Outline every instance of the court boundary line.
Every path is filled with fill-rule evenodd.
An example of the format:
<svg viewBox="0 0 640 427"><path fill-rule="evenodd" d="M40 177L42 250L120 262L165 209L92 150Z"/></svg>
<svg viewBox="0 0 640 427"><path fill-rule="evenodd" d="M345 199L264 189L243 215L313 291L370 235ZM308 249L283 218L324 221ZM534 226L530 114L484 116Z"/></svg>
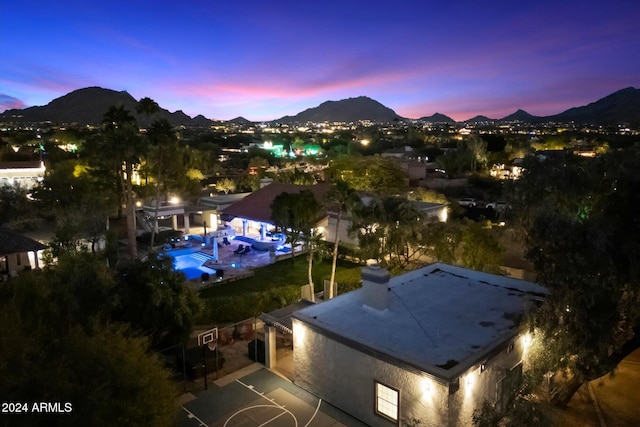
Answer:
<svg viewBox="0 0 640 427"><path fill-rule="evenodd" d="M319 399L316 409L314 413L310 419L305 425L304 427L308 427L313 420L317 414L319 410L320 406L322 402L322 399Z"/></svg>
<svg viewBox="0 0 640 427"><path fill-rule="evenodd" d="M268 424L274 420L280 417L286 413L288 413L284 411L279 414L275 416L263 423L259 426L257 427L262 427ZM294 415L289 412L292 416Z"/></svg>
<svg viewBox="0 0 640 427"><path fill-rule="evenodd" d="M191 416L188 418L195 418L200 424L200 426L209 427L206 423L205 423L199 418L194 414L183 406L182 405L183 410L184 410Z"/></svg>
<svg viewBox="0 0 640 427"><path fill-rule="evenodd" d="M234 418L237 415L247 410L258 408L262 408L266 407L271 408L281 409L282 411L281 413L261 424L257 427L262 427L285 414L289 413L294 419L296 422L295 416L291 412L279 407L276 405L253 405L240 409L233 414L227 418L223 427L226 427L230 420Z"/></svg>
<svg viewBox="0 0 640 427"><path fill-rule="evenodd" d="M279 404L272 399L266 396L263 392L259 392L255 390L253 385L248 385L238 379L235 381L239 383L249 390L262 397L270 402L277 407L290 414L294 420L295 426L296 427L298 427L298 421L296 416L290 411L282 405Z"/></svg>

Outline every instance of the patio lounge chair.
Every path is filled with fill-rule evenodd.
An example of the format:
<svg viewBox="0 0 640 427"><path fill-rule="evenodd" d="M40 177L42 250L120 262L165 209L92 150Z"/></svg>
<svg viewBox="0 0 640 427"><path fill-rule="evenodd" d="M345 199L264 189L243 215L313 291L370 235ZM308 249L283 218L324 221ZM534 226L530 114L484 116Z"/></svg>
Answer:
<svg viewBox="0 0 640 427"><path fill-rule="evenodd" d="M234 254L238 254L242 253L244 249L244 245L242 244L241 243L235 251L234 249Z"/></svg>
<svg viewBox="0 0 640 427"><path fill-rule="evenodd" d="M223 237L223 239L222 243L226 246L232 245L231 244L228 239L227 237Z"/></svg>
<svg viewBox="0 0 640 427"><path fill-rule="evenodd" d="M250 252L251 248L251 246L247 246L238 254L243 255L248 254Z"/></svg>

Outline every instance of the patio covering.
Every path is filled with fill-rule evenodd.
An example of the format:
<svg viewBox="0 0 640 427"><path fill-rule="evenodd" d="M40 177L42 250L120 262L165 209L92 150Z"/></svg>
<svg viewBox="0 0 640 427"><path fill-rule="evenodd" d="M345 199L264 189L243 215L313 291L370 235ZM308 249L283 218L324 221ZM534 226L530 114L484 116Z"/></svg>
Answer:
<svg viewBox="0 0 640 427"><path fill-rule="evenodd" d="M276 197L284 192L291 193L298 193L303 190L310 190L320 203L330 188L330 184L302 185L279 183L274 182L252 193L241 200L226 208L222 212L224 218L238 217L255 221L270 223L272 222L271 215L272 210L271 205Z"/></svg>
<svg viewBox="0 0 640 427"><path fill-rule="evenodd" d="M18 253L23 253L33 251L38 251L47 248L47 246L39 242L22 235L4 227L0 227L0 256L3 256Z"/></svg>
<svg viewBox="0 0 640 427"><path fill-rule="evenodd" d="M282 308L268 313L264 313L260 315L260 319L266 324L275 327L283 332L291 334L292 332L292 323L291 316L293 312L315 304L307 300L301 300L300 302L294 303Z"/></svg>

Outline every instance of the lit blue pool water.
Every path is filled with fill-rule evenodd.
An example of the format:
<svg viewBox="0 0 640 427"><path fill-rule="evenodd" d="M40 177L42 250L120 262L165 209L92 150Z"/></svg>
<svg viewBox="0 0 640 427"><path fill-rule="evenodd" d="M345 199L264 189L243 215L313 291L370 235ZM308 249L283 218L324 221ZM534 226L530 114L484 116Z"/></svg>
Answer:
<svg viewBox="0 0 640 427"><path fill-rule="evenodd" d="M213 258L198 251L199 247L195 246L190 248L174 249L166 251L165 255L173 258L174 262L174 270L182 272L186 276L187 280L196 280L201 278L203 273L207 273L211 275L215 275L216 271L202 265L209 259Z"/></svg>

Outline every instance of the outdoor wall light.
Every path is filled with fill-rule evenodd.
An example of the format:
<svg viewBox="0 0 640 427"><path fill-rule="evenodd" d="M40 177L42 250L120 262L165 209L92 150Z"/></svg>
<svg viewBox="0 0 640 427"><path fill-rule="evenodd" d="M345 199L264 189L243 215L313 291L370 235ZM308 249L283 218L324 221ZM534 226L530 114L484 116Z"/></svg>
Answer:
<svg viewBox="0 0 640 427"><path fill-rule="evenodd" d="M468 373L465 377L465 396L469 397L472 393L477 379L476 380L475 370L473 371Z"/></svg>
<svg viewBox="0 0 640 427"><path fill-rule="evenodd" d="M301 325L294 321L293 326L293 334L294 344L301 347L304 345L306 337L306 331L305 327Z"/></svg>
<svg viewBox="0 0 640 427"><path fill-rule="evenodd" d="M432 401L435 393L435 387L432 380L428 378L422 378L421 383L422 400L425 401Z"/></svg>

